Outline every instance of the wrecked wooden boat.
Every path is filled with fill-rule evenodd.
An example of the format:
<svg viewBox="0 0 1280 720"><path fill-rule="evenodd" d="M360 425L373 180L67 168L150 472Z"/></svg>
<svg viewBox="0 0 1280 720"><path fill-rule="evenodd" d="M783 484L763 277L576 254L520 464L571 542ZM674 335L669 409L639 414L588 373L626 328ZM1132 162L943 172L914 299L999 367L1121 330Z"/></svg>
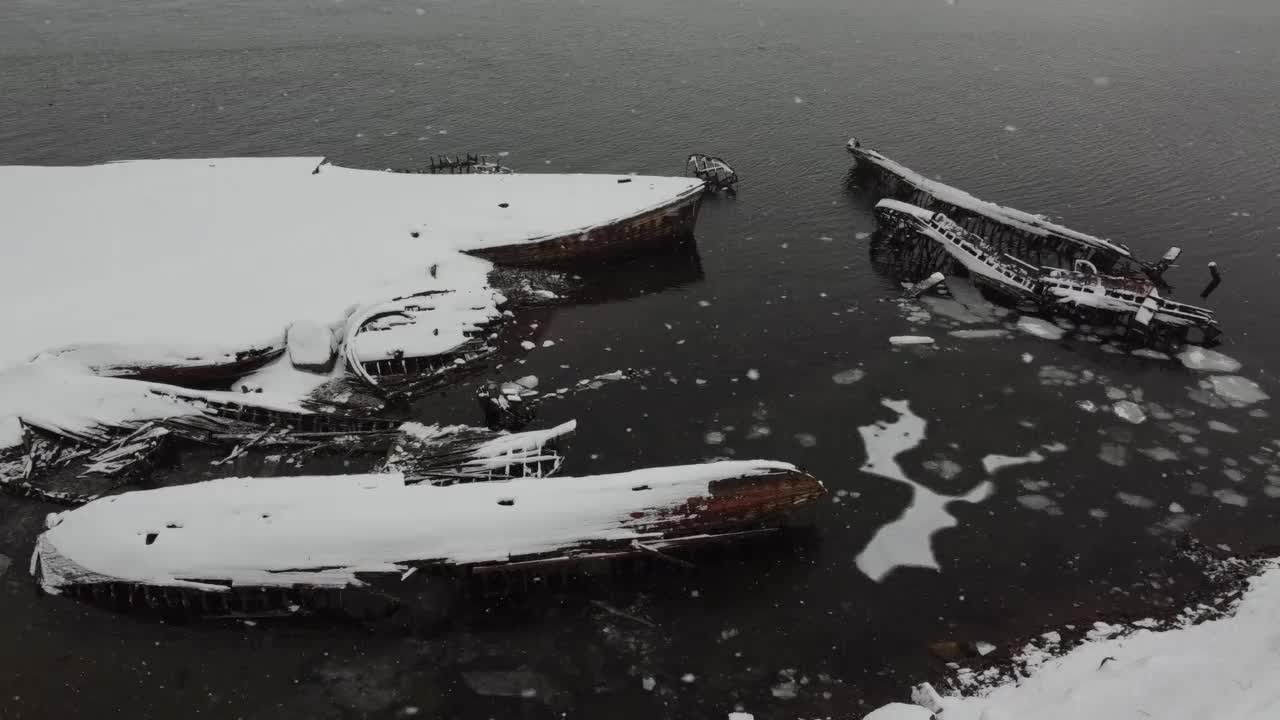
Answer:
<svg viewBox="0 0 1280 720"><path fill-rule="evenodd" d="M764 461L734 461L583 477L527 478L444 487L408 484L401 473L283 478L232 478L105 497L71 511L50 515L32 557L30 569L42 590L122 609L152 610L190 616L265 615L323 610L343 601L334 592L391 587L413 576L466 578L498 571L549 571L587 561L642 556L682 562L678 555L689 547L775 532L794 523L825 491L820 482L789 464Z"/></svg>
<svg viewBox="0 0 1280 720"><path fill-rule="evenodd" d="M964 191L929 178L869 148L863 147L856 138L848 141L846 148L853 158L861 186L870 188L877 199L897 200L931 211L941 212L966 230L983 237L997 250L1037 266L1050 265L1071 269L1077 260L1088 260L1103 273L1123 275L1141 271L1157 281L1181 253L1175 248L1158 261L1151 263L1141 261L1122 243L1076 231L1033 214L981 200Z"/></svg>
<svg viewBox="0 0 1280 720"><path fill-rule="evenodd" d="M886 198L876 205L877 216L896 231L914 234L930 241L932 250L925 252L924 260L930 270L943 270L954 262L965 268L976 283L1015 302L1034 302L1046 313L1069 316L1091 324L1108 324L1128 327L1132 336L1147 345L1172 346L1184 343L1203 344L1215 342L1222 333L1211 310L1163 298L1153 282L1145 275L1118 276L1103 274L1088 260L1077 260L1073 269L1036 267L1002 251L986 238L967 230L944 214Z"/></svg>

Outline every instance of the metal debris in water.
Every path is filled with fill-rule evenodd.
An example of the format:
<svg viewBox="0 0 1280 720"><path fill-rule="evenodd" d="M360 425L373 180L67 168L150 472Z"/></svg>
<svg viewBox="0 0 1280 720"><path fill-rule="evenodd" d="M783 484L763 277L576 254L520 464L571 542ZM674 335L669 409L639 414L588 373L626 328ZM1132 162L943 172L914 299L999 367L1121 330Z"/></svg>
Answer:
<svg viewBox="0 0 1280 720"><path fill-rule="evenodd" d="M714 191L726 190L731 192L736 190L738 179L737 173L721 158L699 154L693 154L687 159L686 172L703 180L708 188Z"/></svg>

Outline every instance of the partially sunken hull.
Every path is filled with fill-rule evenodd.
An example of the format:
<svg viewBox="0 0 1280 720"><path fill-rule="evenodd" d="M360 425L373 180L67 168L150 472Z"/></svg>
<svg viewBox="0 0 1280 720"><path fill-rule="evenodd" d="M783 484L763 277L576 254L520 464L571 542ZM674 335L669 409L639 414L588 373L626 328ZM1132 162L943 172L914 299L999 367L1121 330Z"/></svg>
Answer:
<svg viewBox="0 0 1280 720"><path fill-rule="evenodd" d="M680 194L661 206L608 223L576 230L550 237L530 240L521 243L468 251L474 255L502 265L519 266L533 266L568 263L580 260L625 260L668 250L690 239L693 235L704 191L701 187Z"/></svg>
<svg viewBox="0 0 1280 720"><path fill-rule="evenodd" d="M547 571L591 560L643 556L683 563L671 553L686 547L786 528L825 491L821 483L793 466L777 462L745 461L662 468L582 478L526 478L443 487L407 484L400 474L219 480L108 497L51 517L32 557L31 570L44 590L122 608L150 609L188 615L267 614L333 609L334 591L390 586L413 575L465 577L511 569Z"/></svg>
<svg viewBox="0 0 1280 720"><path fill-rule="evenodd" d="M944 214L968 231L985 237L1001 252L1008 253L1033 264L1069 267L1077 260L1089 260L1104 272L1160 271L1160 266L1145 264L1134 257L1128 247L1117 242L1076 231L1027 212L981 200L962 190L931 179L871 149L862 147L856 140L850 140L846 148L856 162L856 172L869 181L877 199L892 199Z"/></svg>
<svg viewBox="0 0 1280 720"><path fill-rule="evenodd" d="M920 255L921 270L946 270L955 262L964 268L975 282L1016 302L1034 303L1049 314L1068 316L1090 324L1108 324L1126 327L1128 335L1146 345L1171 346L1183 343L1204 344L1214 343L1221 334L1211 310L1178 302L1162 297L1152 282L1140 276L1121 277L1101 274L1088 261L1079 261L1077 270L1033 266L1002 252L985 238L966 230L943 214L886 198L876 205L877 216L895 236L927 240L930 244Z"/></svg>

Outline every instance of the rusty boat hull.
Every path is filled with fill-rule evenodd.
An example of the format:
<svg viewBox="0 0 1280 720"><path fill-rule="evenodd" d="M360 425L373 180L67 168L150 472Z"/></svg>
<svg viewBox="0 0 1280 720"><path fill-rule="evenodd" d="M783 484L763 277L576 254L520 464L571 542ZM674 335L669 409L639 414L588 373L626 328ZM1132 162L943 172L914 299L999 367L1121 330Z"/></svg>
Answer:
<svg viewBox="0 0 1280 720"><path fill-rule="evenodd" d="M521 243L472 250L468 253L502 265L528 267L569 264L579 261L627 260L670 249L690 240L693 236L705 189L697 187L672 198L661 205L615 221L550 237L532 239Z"/></svg>

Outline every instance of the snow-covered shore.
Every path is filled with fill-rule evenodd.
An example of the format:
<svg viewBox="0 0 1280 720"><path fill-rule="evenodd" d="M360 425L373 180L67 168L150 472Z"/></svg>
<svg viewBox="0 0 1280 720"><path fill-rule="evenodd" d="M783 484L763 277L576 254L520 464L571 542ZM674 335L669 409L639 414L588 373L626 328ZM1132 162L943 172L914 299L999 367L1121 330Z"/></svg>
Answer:
<svg viewBox="0 0 1280 720"><path fill-rule="evenodd" d="M942 698L939 720L1125 720L1148 718L1163 720L1269 720L1280 717L1280 562L1272 561L1252 581L1232 614L1223 618L1161 631L1145 628L1155 623L1138 622L1132 633L1111 637L1118 627L1101 625L1086 642L1060 657L1052 658L1053 633L1049 635L1048 648L1028 646L1020 658L1028 664L1029 677L1019 678L963 696ZM917 704L893 703L870 713L864 720L929 720L934 714Z"/></svg>

